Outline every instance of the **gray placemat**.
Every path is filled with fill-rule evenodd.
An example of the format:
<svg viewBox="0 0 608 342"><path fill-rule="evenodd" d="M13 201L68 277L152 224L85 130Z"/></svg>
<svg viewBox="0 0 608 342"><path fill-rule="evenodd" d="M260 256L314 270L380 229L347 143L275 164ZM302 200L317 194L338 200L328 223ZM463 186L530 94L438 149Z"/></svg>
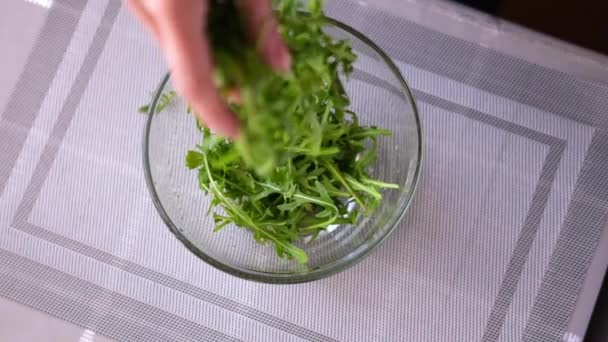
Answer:
<svg viewBox="0 0 608 342"><path fill-rule="evenodd" d="M148 196L141 168L141 135L145 118L133 111L146 100L164 73L163 59L149 37L117 0L95 1L55 0L0 119L0 294L118 340L397 341L549 341L576 340L577 335L567 330L608 214L608 89L442 34L354 1L328 1L328 13L364 32L390 54L412 86L425 124L425 167L417 196L406 218L390 240L361 264L329 279L303 285L279 287L241 281L203 264L181 246L163 225ZM360 71L355 77L372 87L388 87L378 77Z"/></svg>

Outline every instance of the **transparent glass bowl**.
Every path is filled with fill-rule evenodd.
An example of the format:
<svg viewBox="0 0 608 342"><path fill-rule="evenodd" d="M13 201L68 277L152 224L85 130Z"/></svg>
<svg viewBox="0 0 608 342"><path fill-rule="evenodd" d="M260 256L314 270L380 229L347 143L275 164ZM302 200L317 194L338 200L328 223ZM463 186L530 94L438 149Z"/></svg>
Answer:
<svg viewBox="0 0 608 342"><path fill-rule="evenodd" d="M279 258L272 247L257 244L248 230L229 226L215 233L212 215L206 215L210 199L198 188L197 172L185 168L186 152L201 142L202 137L196 127L194 118L186 113L186 104L180 98L158 114L149 115L145 129L143 149L145 177L151 196L160 215L174 235L195 255L216 268L245 279L270 283L299 283L320 279L344 270L364 258L396 228L411 201L419 177L422 157L422 133L420 119L410 90L397 68L382 50L366 37L345 24L332 20L326 31L336 38L349 40L359 58L355 65L355 71L344 83L352 102L351 109L358 114L362 125L374 125L392 130L393 136L380 138L378 145L378 160L371 173L375 178L400 185L400 190L384 190L382 205L369 217L362 217L357 224L332 227L311 244L299 244L307 253L310 259L307 267L290 260ZM173 89L168 74L161 82L150 109L152 114L162 93Z"/></svg>

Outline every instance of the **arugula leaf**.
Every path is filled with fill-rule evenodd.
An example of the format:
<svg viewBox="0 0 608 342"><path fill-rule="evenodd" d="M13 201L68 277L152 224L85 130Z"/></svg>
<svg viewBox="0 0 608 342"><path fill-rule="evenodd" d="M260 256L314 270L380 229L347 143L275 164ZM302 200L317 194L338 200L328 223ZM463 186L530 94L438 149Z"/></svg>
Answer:
<svg viewBox="0 0 608 342"><path fill-rule="evenodd" d="M240 20L233 0L212 0L208 28L215 63L214 78L221 94L228 94L234 89L239 89L241 101L230 106L241 121L242 135L236 142L217 135L197 121L197 129L201 132L202 142L186 154L186 167L198 171L199 188L211 196L210 213L214 213L215 232L233 225L249 230L257 242L273 246L278 255L306 265L309 256L296 244L311 243L331 226L355 224L361 215L369 215L381 204L383 192L400 186L373 179L367 172L377 159L377 140L392 133L387 129L360 126L357 114L349 109L350 101L340 78L351 74L356 57L348 41L335 40L323 31L326 20L323 14L321 0L308 0L307 16L298 13L306 8L297 0L274 0L280 31L292 54L292 67L289 73L274 73L259 56L256 45L250 42ZM170 91L158 100L156 112L165 109L177 95ZM188 106L188 113L194 114ZM222 214L216 212L220 207Z"/></svg>
<svg viewBox="0 0 608 342"><path fill-rule="evenodd" d="M194 151L189 151L186 157L186 166L190 169L196 169L204 165L204 155L198 152Z"/></svg>
<svg viewBox="0 0 608 342"><path fill-rule="evenodd" d="M340 78L352 72L356 57L348 41L336 41L323 31L325 21L320 0L308 1L308 16L297 13L305 8L298 0L275 1L281 33L292 53L293 63L291 71L285 74L272 72L258 56L256 46L249 43L240 21L231 20L237 15L233 1L212 1L210 22L208 27L216 63L215 77L220 93L224 94L235 88L239 89L241 102L231 107L241 121L243 134L238 141L230 141L216 136L207 129L203 129L203 141L200 149L207 161L203 167L209 174L205 177L199 177L202 189L211 189L216 199L213 203L222 207L232 221L220 216L215 224L223 228L229 222L252 231L256 240L262 243L271 242L279 255L302 261L301 249L295 249L293 244L306 238L315 239L332 224L351 224L357 221L359 210L350 208L348 203L356 202L362 213L369 215L379 205L382 198L381 189L399 186L371 179L365 170L376 162L377 137L390 135L390 131L374 127L361 127L356 114L348 109L350 101ZM200 165L200 155L188 156L188 165Z"/></svg>
<svg viewBox="0 0 608 342"><path fill-rule="evenodd" d="M159 113L163 111L165 109L174 101L178 94L174 91L169 91L167 92L162 94L157 102L155 109L155 113ZM151 104L141 106L138 110L139 113L146 114L150 111Z"/></svg>

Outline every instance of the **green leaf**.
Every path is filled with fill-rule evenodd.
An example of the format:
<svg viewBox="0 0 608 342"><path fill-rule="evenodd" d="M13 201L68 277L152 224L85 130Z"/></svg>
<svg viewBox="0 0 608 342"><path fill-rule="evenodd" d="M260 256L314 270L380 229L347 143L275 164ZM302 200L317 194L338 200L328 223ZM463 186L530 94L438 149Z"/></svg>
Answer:
<svg viewBox="0 0 608 342"><path fill-rule="evenodd" d="M149 110L149 105L145 105L140 107L139 106L138 112L144 114L148 114Z"/></svg>
<svg viewBox="0 0 608 342"><path fill-rule="evenodd" d="M308 255L297 244L313 241L332 224L340 224L342 229L348 229L348 225L356 223L361 215L369 215L381 204L383 192L398 187L369 177L367 169L375 164L377 156L376 140L391 134L388 130L360 125L359 118L349 107L349 95L342 83L353 69L356 57L348 41L334 39L322 30L326 22L322 9L323 0L310 0L306 6L299 0L275 0L279 29L292 55L292 69L282 73L274 72L258 54L258 49L241 21L234 1L215 1L209 1L210 9L207 30L215 66L213 77L220 94L226 96L237 88L240 100L228 106L241 123L241 135L235 140L221 137L196 120L196 127L202 137L198 146L186 155L186 167L197 170L199 186L211 198L209 212L213 214L215 232L232 224L249 232L254 240L275 250L278 256L303 264L308 262ZM167 92L159 97L156 111L166 109L177 96L174 92ZM310 11L307 17L297 13L304 10ZM194 114L188 105L187 113Z"/></svg>
<svg viewBox="0 0 608 342"><path fill-rule="evenodd" d="M186 166L190 169L196 169L200 167L204 164L204 158L203 154L200 153L195 151L190 151L187 153L186 160Z"/></svg>

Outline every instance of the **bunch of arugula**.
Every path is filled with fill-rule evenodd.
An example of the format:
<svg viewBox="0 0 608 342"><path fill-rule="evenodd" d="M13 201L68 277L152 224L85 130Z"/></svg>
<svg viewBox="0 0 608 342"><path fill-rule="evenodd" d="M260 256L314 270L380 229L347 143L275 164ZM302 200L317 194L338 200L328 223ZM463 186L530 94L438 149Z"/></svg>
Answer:
<svg viewBox="0 0 608 342"><path fill-rule="evenodd" d="M234 1L216 0L212 2L209 30L216 65L215 80L222 93L228 94L232 89L239 89L240 103L230 105L242 123L242 137L234 141L216 135L203 125L197 125L202 134L202 144L187 154L186 163L190 169L197 169L200 188L213 196L209 210L222 208L214 213L215 231L231 224L250 230L258 243L272 244L278 255L305 264L308 260L307 254L294 244L305 241L311 242L331 225L355 223L360 215L369 215L378 207L382 199L381 189L399 187L373 179L366 170L376 161L376 141L378 137L391 135L389 130L361 126L355 113L349 110L349 100L339 76L351 74L356 57L347 41L335 40L322 30L327 23L323 13L321 0L309 0L306 15L300 13L303 8L298 0L275 1L281 33L292 54L293 61L291 73L276 73L271 71L258 56L255 44L251 44L239 20Z"/></svg>

